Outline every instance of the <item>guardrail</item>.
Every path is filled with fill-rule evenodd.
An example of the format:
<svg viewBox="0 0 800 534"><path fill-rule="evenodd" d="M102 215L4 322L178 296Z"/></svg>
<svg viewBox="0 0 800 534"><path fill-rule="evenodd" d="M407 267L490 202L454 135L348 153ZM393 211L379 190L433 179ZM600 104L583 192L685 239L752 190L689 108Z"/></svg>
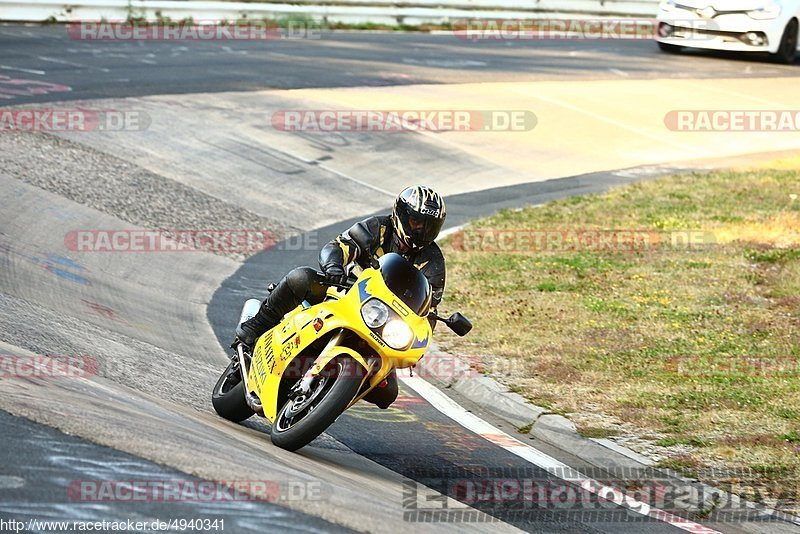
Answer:
<svg viewBox="0 0 800 534"><path fill-rule="evenodd" d="M407 1L387 0L294 0L290 3L269 1L256 3L207 1L141 0L77 0L73 4L52 0L0 0L0 20L37 22L50 21L64 22L86 20L120 21L135 17L154 21L164 16L177 21L187 19L212 22L227 20L296 17L302 16L331 23L359 24L363 23L394 24L437 24L469 19L587 18L594 17L654 17L657 10L658 0L411 0Z"/></svg>

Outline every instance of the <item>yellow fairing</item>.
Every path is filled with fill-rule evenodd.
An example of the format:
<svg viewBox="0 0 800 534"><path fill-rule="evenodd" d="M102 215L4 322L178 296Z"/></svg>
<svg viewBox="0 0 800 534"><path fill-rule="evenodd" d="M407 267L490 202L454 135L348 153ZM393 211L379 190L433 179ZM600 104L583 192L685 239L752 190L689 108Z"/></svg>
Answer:
<svg viewBox="0 0 800 534"><path fill-rule="evenodd" d="M249 384L261 401L265 417L272 422L285 399L279 399L281 379L285 376L293 382L301 378L301 359L297 357L312 343L326 336L330 338L342 328L353 333L369 344L371 354L360 354L348 346L327 346L323 353L316 356L312 372L316 374L334 357L344 355L351 357L371 373L368 378L369 388L360 393L357 399L362 397L378 384L395 368L405 368L416 364L426 351L431 338L431 328L428 319L415 314L397 297L388 289L379 271L371 268L365 270L347 293L330 288L328 292L329 300L307 308L299 307L288 314L281 323L260 338L255 347L248 377ZM373 297L379 299L398 315L411 328L413 336L409 347L403 350L396 350L387 345L379 335L366 326L360 312L362 304ZM375 355L381 360L378 368Z"/></svg>

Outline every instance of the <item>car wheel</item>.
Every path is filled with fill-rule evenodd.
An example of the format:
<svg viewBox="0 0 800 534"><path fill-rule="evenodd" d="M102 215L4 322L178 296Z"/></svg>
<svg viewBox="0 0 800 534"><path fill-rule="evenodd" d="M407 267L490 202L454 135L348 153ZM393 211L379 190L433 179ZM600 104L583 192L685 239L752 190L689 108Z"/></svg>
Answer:
<svg viewBox="0 0 800 534"><path fill-rule="evenodd" d="M787 25L784 32L777 52L771 55L773 59L781 63L788 64L794 64L798 41L798 22L796 19L792 19Z"/></svg>
<svg viewBox="0 0 800 534"><path fill-rule="evenodd" d="M658 42L658 46L660 50L665 52L672 53L677 53L683 50L681 46L660 42Z"/></svg>

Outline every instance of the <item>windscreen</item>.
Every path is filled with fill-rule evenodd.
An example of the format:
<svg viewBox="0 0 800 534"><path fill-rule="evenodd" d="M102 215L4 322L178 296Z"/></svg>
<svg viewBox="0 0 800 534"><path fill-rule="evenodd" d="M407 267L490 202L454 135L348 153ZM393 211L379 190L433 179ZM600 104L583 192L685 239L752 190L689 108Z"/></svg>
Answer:
<svg viewBox="0 0 800 534"><path fill-rule="evenodd" d="M429 284L424 275L411 263L398 254L390 253L379 258L380 269L384 281L389 289L416 314L421 315L426 314L430 304L431 292Z"/></svg>

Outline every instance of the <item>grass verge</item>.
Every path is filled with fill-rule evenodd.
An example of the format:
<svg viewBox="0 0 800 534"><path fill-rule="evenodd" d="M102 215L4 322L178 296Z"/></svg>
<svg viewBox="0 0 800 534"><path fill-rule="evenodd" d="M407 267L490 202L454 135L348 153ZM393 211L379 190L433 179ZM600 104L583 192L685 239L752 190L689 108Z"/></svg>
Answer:
<svg viewBox="0 0 800 534"><path fill-rule="evenodd" d="M776 505L796 510L800 469L800 192L800 166L796 164L757 169L679 175L615 189L606 194L571 198L520 210L508 210L478 221L442 244L448 263L447 309L460 309L474 321L474 331L463 340L449 333L438 335L443 348L466 357L535 403L566 414L590 435L616 436L621 428L632 428L649 445L644 452L661 457L661 465L695 473L711 468L750 473ZM605 230L606 242L592 238L594 230Z"/></svg>

